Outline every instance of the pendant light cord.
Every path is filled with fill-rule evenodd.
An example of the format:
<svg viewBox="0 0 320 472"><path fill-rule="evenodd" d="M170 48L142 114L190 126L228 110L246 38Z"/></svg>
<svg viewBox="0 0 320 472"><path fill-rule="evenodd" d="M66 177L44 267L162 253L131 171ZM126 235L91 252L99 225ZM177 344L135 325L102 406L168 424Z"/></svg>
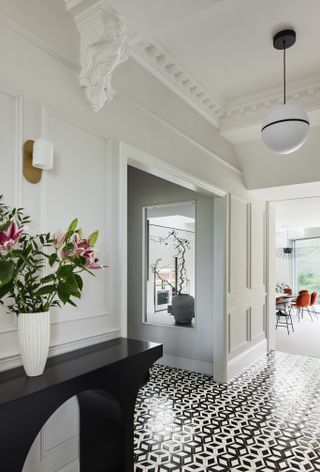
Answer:
<svg viewBox="0 0 320 472"><path fill-rule="evenodd" d="M283 42L284 49L283 47L283 73L284 91L284 103L286 106L286 48L285 39Z"/></svg>

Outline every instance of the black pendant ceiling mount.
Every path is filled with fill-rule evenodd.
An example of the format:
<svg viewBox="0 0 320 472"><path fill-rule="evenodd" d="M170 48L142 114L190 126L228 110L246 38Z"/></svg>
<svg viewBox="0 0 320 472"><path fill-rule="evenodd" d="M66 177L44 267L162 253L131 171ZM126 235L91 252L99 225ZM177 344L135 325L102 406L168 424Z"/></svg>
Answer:
<svg viewBox="0 0 320 472"><path fill-rule="evenodd" d="M292 29L286 29L280 31L273 36L273 46L276 50L283 51L283 104L270 111L263 122L261 130L262 139L265 145L272 151L278 154L288 154L294 152L302 146L306 139L310 125L308 117L305 112L296 105L291 103L287 105L287 84L286 61L286 50L293 46L296 41L296 32Z"/></svg>
<svg viewBox="0 0 320 472"><path fill-rule="evenodd" d="M296 33L294 30L290 29L286 29L286 30L279 31L273 38L273 45L275 49L280 50L284 50L289 48L295 44L296 40Z"/></svg>

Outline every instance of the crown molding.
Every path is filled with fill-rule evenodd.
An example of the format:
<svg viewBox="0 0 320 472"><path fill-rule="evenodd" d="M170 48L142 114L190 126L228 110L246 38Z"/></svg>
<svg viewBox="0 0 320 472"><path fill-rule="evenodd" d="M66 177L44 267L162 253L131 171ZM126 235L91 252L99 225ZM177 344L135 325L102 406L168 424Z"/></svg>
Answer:
<svg viewBox="0 0 320 472"><path fill-rule="evenodd" d="M261 123L268 112L270 112L273 108L282 104L283 100L282 92L274 93L270 95L266 92L265 96L253 100L249 98L247 102L226 108L220 122L220 133L230 141L234 143L258 138L260 131ZM299 86L288 91L287 96L287 101L296 104L309 113L310 122L311 126L319 125L319 114L316 110L320 110L320 77L319 80L305 86ZM310 82L306 77L305 82Z"/></svg>
<svg viewBox="0 0 320 472"><path fill-rule="evenodd" d="M219 127L219 121L224 113L223 107L210 91L200 78L196 76L186 64L184 60L170 48L162 38L154 37L154 38L137 41L133 44L130 53L133 58L148 70L176 94L216 127Z"/></svg>
<svg viewBox="0 0 320 472"><path fill-rule="evenodd" d="M221 129L226 129L240 126L238 125L251 124L261 120L265 114L269 112L273 107L283 104L283 92L275 94L269 95L266 93L264 97L253 100L249 100L236 106L227 107L221 119ZM293 102L303 108L307 111L311 111L320 107L320 77L317 82L310 85L293 88L287 93L287 102Z"/></svg>

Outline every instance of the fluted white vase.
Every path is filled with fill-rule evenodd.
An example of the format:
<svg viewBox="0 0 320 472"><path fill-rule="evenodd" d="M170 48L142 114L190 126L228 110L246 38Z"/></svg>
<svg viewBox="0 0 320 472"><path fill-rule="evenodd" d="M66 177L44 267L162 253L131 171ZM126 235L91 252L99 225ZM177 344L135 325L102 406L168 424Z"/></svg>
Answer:
<svg viewBox="0 0 320 472"><path fill-rule="evenodd" d="M26 374L31 377L40 375L43 373L48 356L50 336L50 311L45 312L33 313L20 313L18 316L18 341L23 364Z"/></svg>

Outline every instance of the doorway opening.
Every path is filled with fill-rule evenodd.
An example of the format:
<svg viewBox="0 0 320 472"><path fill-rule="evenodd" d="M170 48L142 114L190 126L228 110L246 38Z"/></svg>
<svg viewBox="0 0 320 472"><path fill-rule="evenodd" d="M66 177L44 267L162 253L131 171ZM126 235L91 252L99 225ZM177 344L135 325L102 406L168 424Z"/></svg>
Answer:
<svg viewBox="0 0 320 472"><path fill-rule="evenodd" d="M312 197L281 201L275 204L276 228L276 261L275 265L276 283L276 349L285 352L320 357L320 305L319 301L320 287L320 197Z"/></svg>
<svg viewBox="0 0 320 472"><path fill-rule="evenodd" d="M120 143L120 178L121 196L127 195L128 206L125 219L122 223L127 242L128 266L123 257L120 269L122 274L127 273L127 286L122 285L120 293L127 294L127 308L124 304L121 311L122 319L122 335L163 343L164 349L163 363L169 366L211 374L218 381L225 381L226 357L225 346L220 343L224 336L224 292L225 248L226 192L173 166L128 145ZM182 203L195 201L195 225L202 233L201 249L199 235L195 234L195 319L191 326L186 324L165 325L146 323L143 307L144 293L141 294L144 283L143 275L145 262L141 259L145 249L143 243L143 233L145 229L145 208L170 203ZM147 175L150 184L130 180L130 173L138 175ZM178 186L181 192L179 196L171 194ZM165 187L165 191L158 186L160 180ZM218 273L219 277L214 280L214 273ZM152 200L146 198L148 194L152 196ZM202 223L198 225L198 218L202 219ZM189 286L190 293L192 283L190 279ZM216 230L218 234L213 238ZM217 207L217 212L212 210Z"/></svg>

